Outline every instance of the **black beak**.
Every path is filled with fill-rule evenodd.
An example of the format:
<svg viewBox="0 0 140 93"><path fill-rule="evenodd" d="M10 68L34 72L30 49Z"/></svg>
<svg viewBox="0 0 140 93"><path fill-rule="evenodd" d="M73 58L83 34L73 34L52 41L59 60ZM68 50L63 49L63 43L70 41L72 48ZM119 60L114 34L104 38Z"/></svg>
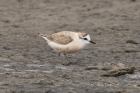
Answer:
<svg viewBox="0 0 140 93"><path fill-rule="evenodd" d="M96 43L92 41L88 41L91 42L89 43L96 44Z"/></svg>

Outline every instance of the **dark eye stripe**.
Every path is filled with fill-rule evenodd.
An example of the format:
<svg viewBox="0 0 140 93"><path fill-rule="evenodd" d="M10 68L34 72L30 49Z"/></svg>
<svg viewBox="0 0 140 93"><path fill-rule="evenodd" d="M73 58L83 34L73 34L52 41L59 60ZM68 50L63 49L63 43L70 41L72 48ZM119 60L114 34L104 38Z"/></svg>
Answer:
<svg viewBox="0 0 140 93"><path fill-rule="evenodd" d="M82 38L85 40L87 40L87 38Z"/></svg>

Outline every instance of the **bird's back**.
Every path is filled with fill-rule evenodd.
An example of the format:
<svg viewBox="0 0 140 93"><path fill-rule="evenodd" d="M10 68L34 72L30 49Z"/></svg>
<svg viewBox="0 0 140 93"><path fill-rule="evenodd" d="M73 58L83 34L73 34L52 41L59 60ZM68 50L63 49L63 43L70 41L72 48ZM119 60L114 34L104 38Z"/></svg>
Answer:
<svg viewBox="0 0 140 93"><path fill-rule="evenodd" d="M62 32L58 32L51 35L45 34L40 34L40 36L49 40L56 43L60 44L65 45L73 41L72 35L75 33L68 31L60 31Z"/></svg>

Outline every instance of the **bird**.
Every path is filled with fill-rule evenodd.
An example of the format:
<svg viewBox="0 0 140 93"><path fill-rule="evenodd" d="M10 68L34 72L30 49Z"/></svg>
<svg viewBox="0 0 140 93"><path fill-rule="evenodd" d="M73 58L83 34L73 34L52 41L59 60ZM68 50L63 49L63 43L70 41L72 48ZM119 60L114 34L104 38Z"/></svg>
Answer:
<svg viewBox="0 0 140 93"><path fill-rule="evenodd" d="M92 41L89 34L82 32L66 31L59 31L61 32L57 32L50 35L51 34L43 34L39 33L39 37L40 36L46 40L48 44L54 51L58 52L59 57L61 52L62 53L63 53L69 62L67 65L71 64L72 63L69 58L68 58L66 54L71 54L77 52L81 50L86 46L91 43L93 44L97 44L96 43Z"/></svg>

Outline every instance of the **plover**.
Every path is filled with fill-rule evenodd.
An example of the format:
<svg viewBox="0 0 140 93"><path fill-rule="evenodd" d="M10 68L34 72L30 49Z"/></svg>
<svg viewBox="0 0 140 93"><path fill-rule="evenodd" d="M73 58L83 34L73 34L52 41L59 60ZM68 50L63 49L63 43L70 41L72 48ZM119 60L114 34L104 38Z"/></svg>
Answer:
<svg viewBox="0 0 140 93"><path fill-rule="evenodd" d="M61 52L62 53L63 53L69 62L70 65L71 62L67 56L66 54L68 54L76 52L82 49L87 45L91 43L93 44L97 44L94 42L93 42L88 34L81 32L64 31L63 31L59 32L58 32L51 35L45 34L39 34L39 36L43 37L47 42L48 44L51 48L59 53L59 57Z"/></svg>

